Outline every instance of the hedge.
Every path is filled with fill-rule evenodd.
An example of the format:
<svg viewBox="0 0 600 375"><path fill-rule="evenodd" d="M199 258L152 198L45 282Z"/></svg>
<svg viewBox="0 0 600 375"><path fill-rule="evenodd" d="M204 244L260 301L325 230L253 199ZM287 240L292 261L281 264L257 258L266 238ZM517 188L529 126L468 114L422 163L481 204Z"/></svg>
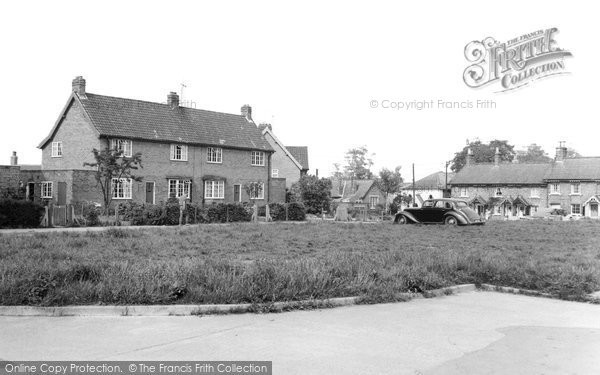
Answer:
<svg viewBox="0 0 600 375"><path fill-rule="evenodd" d="M10 199L2 199L0 202L0 228L34 228L39 226L44 213L44 207L31 201Z"/></svg>

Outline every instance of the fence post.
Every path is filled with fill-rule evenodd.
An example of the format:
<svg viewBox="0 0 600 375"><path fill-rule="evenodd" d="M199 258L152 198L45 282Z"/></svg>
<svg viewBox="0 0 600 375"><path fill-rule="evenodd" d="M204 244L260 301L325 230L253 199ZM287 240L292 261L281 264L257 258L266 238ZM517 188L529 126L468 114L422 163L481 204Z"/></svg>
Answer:
<svg viewBox="0 0 600 375"><path fill-rule="evenodd" d="M118 225L119 217L119 204L117 203L115 207L115 221L114 226L117 226Z"/></svg>
<svg viewBox="0 0 600 375"><path fill-rule="evenodd" d="M287 203L285 203L285 220L288 221L289 219L288 212L288 208L289 204Z"/></svg>
<svg viewBox="0 0 600 375"><path fill-rule="evenodd" d="M226 206L226 223L229 223L229 208L230 207Z"/></svg>

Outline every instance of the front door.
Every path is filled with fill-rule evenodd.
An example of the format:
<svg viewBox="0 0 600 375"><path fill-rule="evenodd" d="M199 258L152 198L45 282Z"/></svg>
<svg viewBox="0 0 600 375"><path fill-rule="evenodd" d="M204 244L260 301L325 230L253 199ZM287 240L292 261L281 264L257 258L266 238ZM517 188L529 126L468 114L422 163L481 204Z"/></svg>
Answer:
<svg viewBox="0 0 600 375"><path fill-rule="evenodd" d="M27 200L32 201L34 201L35 193L35 183L33 182L29 182L27 185L27 190L26 194L27 196Z"/></svg>
<svg viewBox="0 0 600 375"><path fill-rule="evenodd" d="M593 203L591 204L590 205L590 216L593 217L598 217L598 204Z"/></svg>
<svg viewBox="0 0 600 375"><path fill-rule="evenodd" d="M234 186L234 202L241 202L241 185L237 184L235 185Z"/></svg>
<svg viewBox="0 0 600 375"><path fill-rule="evenodd" d="M150 204L154 204L154 200L155 194L154 195L155 183L153 182L146 182L145 195L145 202Z"/></svg>
<svg viewBox="0 0 600 375"><path fill-rule="evenodd" d="M61 206L66 205L66 182L58 182L58 188L57 205Z"/></svg>

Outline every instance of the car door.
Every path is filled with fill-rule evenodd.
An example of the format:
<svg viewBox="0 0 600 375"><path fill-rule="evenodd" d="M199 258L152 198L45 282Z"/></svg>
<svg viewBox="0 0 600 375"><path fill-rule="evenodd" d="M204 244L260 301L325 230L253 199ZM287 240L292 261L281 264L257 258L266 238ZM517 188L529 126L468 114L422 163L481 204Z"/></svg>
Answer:
<svg viewBox="0 0 600 375"><path fill-rule="evenodd" d="M452 205L451 202L447 201L440 200L435 202L434 206L431 212L430 221L430 222L435 223L441 223L444 221L444 217L446 213L452 209Z"/></svg>
<svg viewBox="0 0 600 375"><path fill-rule="evenodd" d="M434 201L426 200L428 201L423 202L421 209L419 212L420 218L417 218L422 222L429 223L433 222L435 215Z"/></svg>

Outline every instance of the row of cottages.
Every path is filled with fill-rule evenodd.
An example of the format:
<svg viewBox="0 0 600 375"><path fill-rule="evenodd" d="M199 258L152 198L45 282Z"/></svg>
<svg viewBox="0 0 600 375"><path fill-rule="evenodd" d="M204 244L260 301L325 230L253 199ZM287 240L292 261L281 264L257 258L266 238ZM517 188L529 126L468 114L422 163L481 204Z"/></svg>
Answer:
<svg viewBox="0 0 600 375"><path fill-rule="evenodd" d="M259 204L274 201L284 201L287 179L297 179L308 170L308 157L293 157L298 169L290 170L274 157L275 149L252 119L252 108L244 104L239 115L182 107L177 94L171 91L165 104L87 93L85 79L77 76L72 82L72 92L51 131L38 147L42 149L42 167L20 172L21 183L25 188L29 199L60 205L84 201L102 201L94 176L94 168L84 166L84 162L94 162L92 149L118 148L126 157L141 152L143 167L134 173L143 179L139 182L128 179L113 180L113 200L158 203L172 197L184 197L193 201L206 203L223 202L244 202L250 199L244 187L247 183L258 182L262 188L251 197Z"/></svg>
<svg viewBox="0 0 600 375"><path fill-rule="evenodd" d="M454 175L454 173L449 173L441 171L431 174L414 182L414 185L412 182L403 184L401 189L401 193L411 197L415 194L415 203L419 208L426 199L437 199L447 197L450 195L449 188L451 182Z"/></svg>
<svg viewBox="0 0 600 375"><path fill-rule="evenodd" d="M456 174L451 183L451 191L452 197L464 199L478 212L488 217L508 218L508 219L531 216L545 216L555 209L562 209L569 215L599 218L600 188L600 157L585 157L567 158L567 147L561 146L556 149L556 156L553 162L536 164L500 163L500 152L497 149L494 164L472 164L472 153L469 149L465 166Z"/></svg>
<svg viewBox="0 0 600 375"><path fill-rule="evenodd" d="M357 204L364 205L369 209L376 209L385 207L386 198L385 194L378 188L373 179L364 180L342 179L332 179L331 199L336 202L347 203L353 205Z"/></svg>

